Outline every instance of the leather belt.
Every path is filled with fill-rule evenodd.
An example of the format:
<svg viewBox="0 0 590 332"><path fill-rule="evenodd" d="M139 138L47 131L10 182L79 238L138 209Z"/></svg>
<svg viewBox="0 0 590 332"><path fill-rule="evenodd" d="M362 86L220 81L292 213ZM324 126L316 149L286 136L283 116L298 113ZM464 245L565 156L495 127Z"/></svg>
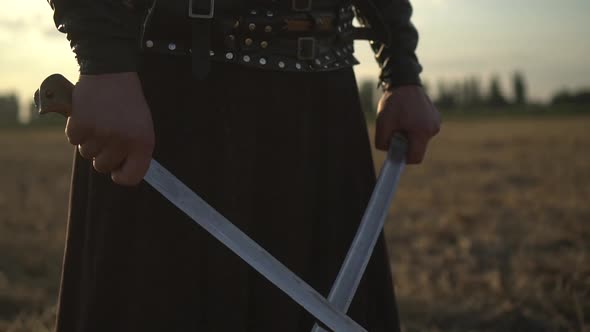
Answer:
<svg viewBox="0 0 590 332"><path fill-rule="evenodd" d="M214 14L215 0L211 0L208 2L208 6L202 7L207 4L207 1L197 0L188 0L188 15L192 20L192 69L194 77L198 79L204 79L207 75L210 69L209 52L210 47L211 21Z"/></svg>
<svg viewBox="0 0 590 332"><path fill-rule="evenodd" d="M349 6L329 11L304 11L312 0L293 0L291 12L282 12L259 8L234 14L227 12L214 14L215 0L187 0L188 15L181 18L177 7L170 8L171 3L163 0L157 4L163 7L158 16L156 7L156 17L151 23L147 21L142 41L142 50L148 53L159 53L175 55L188 55L192 57L193 75L198 79L203 79L210 70L210 60L239 63L268 69L302 71L315 71L328 70L353 65L359 62L353 56L353 40L359 37L370 39L372 34L366 29L360 29L352 27L353 12Z"/></svg>
<svg viewBox="0 0 590 332"><path fill-rule="evenodd" d="M335 47L329 41L316 40L312 37L301 37L296 40L273 41L266 49L258 46L246 50L242 49L216 49L209 52L210 61L233 63L256 67L262 69L301 72L312 72L332 70L352 66L359 63L353 54L354 50L352 43ZM186 40L166 40L146 40L149 47L145 48L147 53L152 53L182 56L192 56L192 44Z"/></svg>

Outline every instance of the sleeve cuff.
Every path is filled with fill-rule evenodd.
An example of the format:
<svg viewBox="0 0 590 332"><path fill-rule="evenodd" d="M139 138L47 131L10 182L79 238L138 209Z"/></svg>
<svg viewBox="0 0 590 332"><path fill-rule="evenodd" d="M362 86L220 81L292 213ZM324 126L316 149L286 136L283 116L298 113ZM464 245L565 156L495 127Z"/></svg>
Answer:
<svg viewBox="0 0 590 332"><path fill-rule="evenodd" d="M135 40L117 39L99 39L95 40L76 40L71 42L72 49L75 53L80 69L80 74L91 75L125 72L134 72L138 70L139 48Z"/></svg>
<svg viewBox="0 0 590 332"><path fill-rule="evenodd" d="M386 84L390 87L395 87L405 85L421 85L422 83L420 78L420 74L422 70L422 66L415 60L409 57L401 57L394 61L390 58L386 59L383 63L379 79L382 86Z"/></svg>

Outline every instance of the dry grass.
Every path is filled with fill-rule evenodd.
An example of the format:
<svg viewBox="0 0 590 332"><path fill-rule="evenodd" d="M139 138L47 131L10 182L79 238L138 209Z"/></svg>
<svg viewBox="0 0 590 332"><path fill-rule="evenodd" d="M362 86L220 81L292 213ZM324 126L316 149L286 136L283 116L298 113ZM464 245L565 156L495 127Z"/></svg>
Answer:
<svg viewBox="0 0 590 332"><path fill-rule="evenodd" d="M587 149L590 144L590 118L579 117L566 119L541 119L484 120L446 123L442 134L435 140L424 166L408 168L393 208L387 229L402 314L408 331L590 331L590 156Z"/></svg>
<svg viewBox="0 0 590 332"><path fill-rule="evenodd" d="M387 231L404 329L410 331L590 331L590 167L589 142L590 116L569 118L469 120L449 122L432 146L424 166L408 168L394 203ZM63 245L71 151L60 130L31 131L2 130L0 137L0 331L48 331L52 325Z"/></svg>
<svg viewBox="0 0 590 332"><path fill-rule="evenodd" d="M53 320L51 313L57 294L64 242L65 223L69 185L69 172L72 150L64 139L62 130L15 130L5 129L0 132L0 250L1 254L0 267L0 331L20 332L29 331L47 331Z"/></svg>

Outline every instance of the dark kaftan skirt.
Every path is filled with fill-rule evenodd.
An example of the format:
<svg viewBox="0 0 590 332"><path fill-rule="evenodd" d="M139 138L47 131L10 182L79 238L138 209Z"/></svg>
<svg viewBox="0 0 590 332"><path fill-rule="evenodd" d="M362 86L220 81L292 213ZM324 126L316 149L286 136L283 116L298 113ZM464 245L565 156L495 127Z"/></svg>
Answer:
<svg viewBox="0 0 590 332"><path fill-rule="evenodd" d="M154 157L235 224L320 292L327 295L345 256L370 195L375 179L366 127L361 111L354 74L351 68L319 73L296 73L264 71L228 64L214 63L208 79L200 82L192 80L189 59L155 55L144 58L141 73L143 88L153 115L157 140ZM309 331L313 323L311 316L183 214L145 183L133 188L117 186L106 175L95 173L90 163L76 155L74 167L69 222L57 326L58 332L157 332L229 331L276 332ZM398 331L399 324L387 255L382 236L350 310L351 317L370 331Z"/></svg>

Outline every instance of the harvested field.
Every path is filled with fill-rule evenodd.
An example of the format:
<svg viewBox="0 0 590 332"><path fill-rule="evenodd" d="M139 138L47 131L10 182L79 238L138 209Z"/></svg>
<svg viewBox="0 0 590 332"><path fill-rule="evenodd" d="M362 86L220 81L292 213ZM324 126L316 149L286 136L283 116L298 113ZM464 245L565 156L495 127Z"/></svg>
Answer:
<svg viewBox="0 0 590 332"><path fill-rule="evenodd" d="M432 146L424 165L408 167L395 200L386 229L404 331L590 331L590 153L590 116L448 120ZM0 141L0 331L49 331L53 321L63 247L72 148L67 144L61 129L1 129ZM376 165L380 164L383 154L375 153Z"/></svg>

